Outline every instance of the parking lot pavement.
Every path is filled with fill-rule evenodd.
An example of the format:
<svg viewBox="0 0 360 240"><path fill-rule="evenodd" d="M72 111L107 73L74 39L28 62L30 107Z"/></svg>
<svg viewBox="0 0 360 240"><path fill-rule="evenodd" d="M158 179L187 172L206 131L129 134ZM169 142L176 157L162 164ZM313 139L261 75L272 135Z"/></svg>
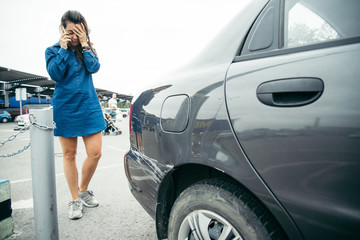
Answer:
<svg viewBox="0 0 360 240"><path fill-rule="evenodd" d="M98 208L85 208L81 219L74 221L68 219L68 203L71 198L63 172L61 147L58 138L54 138L54 144L57 202L59 235L59 239L70 239L74 240L89 239L142 239L151 240L156 238L155 222L143 209L133 197L129 189L123 166L123 157L129 147L128 119L124 119L120 124L122 135L103 136L102 156L95 174L89 187L94 193L100 204ZM35 239L35 232L32 193L30 149L20 154L9 158L0 158L0 178L10 180L11 188L11 198L13 211L12 216L15 226L15 234L6 240L20 239ZM1 155L15 152L29 143L30 139L29 131L17 136L15 140L6 143L1 149ZM0 142L17 132L13 130L16 126L13 122L0 124ZM80 137L78 143L77 163L79 170L85 157L85 147Z"/></svg>

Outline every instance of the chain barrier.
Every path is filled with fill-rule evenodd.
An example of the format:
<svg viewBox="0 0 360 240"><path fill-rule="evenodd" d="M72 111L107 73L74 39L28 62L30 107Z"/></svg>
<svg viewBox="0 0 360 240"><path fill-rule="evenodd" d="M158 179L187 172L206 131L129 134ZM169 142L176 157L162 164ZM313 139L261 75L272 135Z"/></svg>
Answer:
<svg viewBox="0 0 360 240"><path fill-rule="evenodd" d="M8 142L10 142L14 140L18 135L23 133L30 129L31 126L34 126L40 129L45 130L53 130L57 127L56 126L55 122L53 122L53 125L49 127L50 126L45 126L37 123L36 120L35 116L33 114L29 114L29 117L30 125L27 126L23 128L17 133L9 137L5 140L0 142L0 147L2 147ZM30 146L30 142L29 144L25 146L21 149L16 152L9 154L4 155L0 155L0 158L12 157L21 153L28 149Z"/></svg>

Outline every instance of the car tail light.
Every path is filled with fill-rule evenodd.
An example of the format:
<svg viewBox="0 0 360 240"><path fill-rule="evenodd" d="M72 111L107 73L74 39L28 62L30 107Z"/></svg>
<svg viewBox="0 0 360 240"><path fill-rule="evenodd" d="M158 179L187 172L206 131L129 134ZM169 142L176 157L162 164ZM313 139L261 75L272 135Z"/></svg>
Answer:
<svg viewBox="0 0 360 240"><path fill-rule="evenodd" d="M132 114L133 104L131 104L129 114L129 135L131 135L131 128L132 128L131 124L132 118Z"/></svg>

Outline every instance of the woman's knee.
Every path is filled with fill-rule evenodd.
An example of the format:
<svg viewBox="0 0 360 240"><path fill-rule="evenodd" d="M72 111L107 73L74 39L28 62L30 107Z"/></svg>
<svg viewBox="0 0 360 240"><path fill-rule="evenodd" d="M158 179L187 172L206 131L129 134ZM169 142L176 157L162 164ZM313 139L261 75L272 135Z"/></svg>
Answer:
<svg viewBox="0 0 360 240"><path fill-rule="evenodd" d="M75 162L76 158L76 151L74 152L67 152L63 153L63 157L64 161L69 162Z"/></svg>
<svg viewBox="0 0 360 240"><path fill-rule="evenodd" d="M60 137L60 142L62 147L63 157L64 161L69 162L74 162L76 158L77 150L77 138L75 137Z"/></svg>
<svg viewBox="0 0 360 240"><path fill-rule="evenodd" d="M101 158L102 154L101 150L102 146L102 137L101 132L86 136L83 137L88 157L92 159L98 160Z"/></svg>
<svg viewBox="0 0 360 240"><path fill-rule="evenodd" d="M98 159L99 160L101 158L102 154L101 149L97 151L94 153L94 158Z"/></svg>
<svg viewBox="0 0 360 240"><path fill-rule="evenodd" d="M88 156L89 157L93 159L98 160L101 158L102 154L101 149L97 150L94 150L89 153Z"/></svg>

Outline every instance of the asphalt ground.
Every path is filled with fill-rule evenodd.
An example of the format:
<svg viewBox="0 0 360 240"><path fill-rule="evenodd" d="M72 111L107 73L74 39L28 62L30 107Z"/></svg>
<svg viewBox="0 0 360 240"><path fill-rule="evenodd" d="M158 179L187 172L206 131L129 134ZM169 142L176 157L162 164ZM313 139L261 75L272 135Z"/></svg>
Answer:
<svg viewBox="0 0 360 240"><path fill-rule="evenodd" d="M155 221L149 216L132 195L129 189L123 166L123 157L129 148L128 118L126 118L118 124L123 134L103 136L102 157L89 187L94 193L96 198L100 203L99 207L93 208L84 208L82 219L74 220L68 220L68 204L71 198L63 171L61 146L58 138L54 137L54 146L56 181L57 208L58 216L59 239L85 240L92 239L144 239L149 240L156 239ZM10 180L11 188L12 213L15 234L6 240L20 239L28 240L35 239L35 230L32 191L30 147L29 149L13 157L5 158L0 158L0 178ZM0 148L0 155L16 152L30 143L30 130L20 134L12 141ZM19 132L14 130L17 126L12 121L8 123L0 123L0 142ZM78 141L77 166L79 170L85 157L85 149L81 137Z"/></svg>

